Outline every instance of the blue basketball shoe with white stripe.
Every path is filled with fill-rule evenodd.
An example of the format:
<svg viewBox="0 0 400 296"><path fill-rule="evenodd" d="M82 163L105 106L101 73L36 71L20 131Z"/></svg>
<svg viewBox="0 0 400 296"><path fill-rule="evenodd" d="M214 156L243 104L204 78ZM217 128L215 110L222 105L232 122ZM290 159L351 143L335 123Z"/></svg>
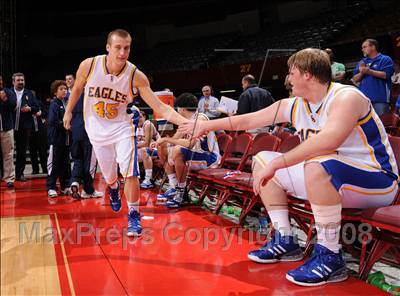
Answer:
<svg viewBox="0 0 400 296"><path fill-rule="evenodd" d="M142 232L142 231L141 220L140 222L141 217L139 212L134 210L131 210L128 214L128 221L127 236L141 236Z"/></svg>
<svg viewBox="0 0 400 296"><path fill-rule="evenodd" d="M175 197L176 193L177 192L175 188L170 188L162 194L158 194L157 196L157 200L160 201L167 201L173 199Z"/></svg>
<svg viewBox="0 0 400 296"><path fill-rule="evenodd" d="M118 187L115 189L111 189L113 188L109 187L109 193L110 203L111 207L114 212L119 212L121 208L121 200L120 191L119 193L120 185L118 181Z"/></svg>
<svg viewBox="0 0 400 296"><path fill-rule="evenodd" d="M332 282L338 282L346 280L348 277L345 260L341 251L339 253L335 253L320 244L315 244L314 251L312 257L303 265L295 269L290 271L286 274L286 278L293 283L303 286L317 286Z"/></svg>
<svg viewBox="0 0 400 296"><path fill-rule="evenodd" d="M262 248L258 250L252 251L248 254L248 258L253 261L260 263L272 263L280 261L299 261L303 259L303 253L299 245L295 240L293 236L282 236L277 230L275 234L268 243L265 244Z"/></svg>

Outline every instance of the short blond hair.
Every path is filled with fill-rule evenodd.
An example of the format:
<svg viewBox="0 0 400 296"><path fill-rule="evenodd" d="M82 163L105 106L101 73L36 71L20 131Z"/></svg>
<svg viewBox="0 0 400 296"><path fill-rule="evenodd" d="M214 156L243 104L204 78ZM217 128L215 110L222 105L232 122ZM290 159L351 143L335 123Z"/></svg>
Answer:
<svg viewBox="0 0 400 296"><path fill-rule="evenodd" d="M107 44L111 44L111 40L114 35L118 36L122 38L128 38L132 40L130 33L128 31L121 29L117 29L110 32L107 37Z"/></svg>
<svg viewBox="0 0 400 296"><path fill-rule="evenodd" d="M306 48L292 55L287 62L290 70L293 67L297 68L301 73L307 72L317 79L321 84L330 83L332 79L331 65L329 55L324 51L319 49L313 48Z"/></svg>

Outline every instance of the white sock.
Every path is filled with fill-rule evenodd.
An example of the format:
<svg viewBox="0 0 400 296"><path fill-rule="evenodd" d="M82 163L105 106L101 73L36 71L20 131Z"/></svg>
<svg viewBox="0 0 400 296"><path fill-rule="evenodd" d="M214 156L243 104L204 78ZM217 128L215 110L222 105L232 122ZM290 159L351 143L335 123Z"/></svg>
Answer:
<svg viewBox="0 0 400 296"><path fill-rule="evenodd" d="M178 182L177 177L176 179L176 175L174 172L173 174L169 174L168 176L169 184L170 188L175 188Z"/></svg>
<svg viewBox="0 0 400 296"><path fill-rule="evenodd" d="M133 202L131 202L127 201L128 208L128 212L131 212L131 210L135 210L135 211L139 212L139 201Z"/></svg>
<svg viewBox="0 0 400 296"><path fill-rule="evenodd" d="M338 253L341 248L339 241L342 215L341 217L342 204L339 204L331 206L324 206L312 204L311 205L314 216L317 233L317 239L319 244L327 248L333 252Z"/></svg>
<svg viewBox="0 0 400 296"><path fill-rule="evenodd" d="M181 182L183 183L178 183L178 187L181 188L183 188L183 190L186 186L186 182Z"/></svg>
<svg viewBox="0 0 400 296"><path fill-rule="evenodd" d="M118 187L118 181L110 185L108 186L113 189L117 189Z"/></svg>
<svg viewBox="0 0 400 296"><path fill-rule="evenodd" d="M145 172L145 181L150 181L152 177L152 169L146 169Z"/></svg>
<svg viewBox="0 0 400 296"><path fill-rule="evenodd" d="M283 236L292 235L291 227L289 219L288 209L284 209L286 210L274 210L268 211L268 214L271 220L273 226L275 230L279 231L279 233Z"/></svg>

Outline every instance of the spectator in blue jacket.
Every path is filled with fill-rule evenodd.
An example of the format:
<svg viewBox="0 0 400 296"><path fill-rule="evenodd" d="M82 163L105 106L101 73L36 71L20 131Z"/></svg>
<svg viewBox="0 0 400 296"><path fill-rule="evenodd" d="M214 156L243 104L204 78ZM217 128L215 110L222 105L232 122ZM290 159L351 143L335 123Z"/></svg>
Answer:
<svg viewBox="0 0 400 296"><path fill-rule="evenodd" d="M93 183L97 167L97 162L95 154L85 129L83 114L83 93L82 93L77 104L72 113L71 127L72 135L72 142L70 150L73 162L73 166L71 180L71 193L73 198L77 199L81 198L102 197L102 193L95 190ZM66 82L68 89L67 99L68 98L75 82L75 78L73 74L66 74ZM80 182L83 184L83 189L81 193L79 191Z"/></svg>
<svg viewBox="0 0 400 296"><path fill-rule="evenodd" d="M15 177L13 156L14 152L14 132L13 113L15 109L16 105L16 98L3 88L3 83L2 76L0 76L0 139L2 167L2 175L3 179L6 183L8 188L14 188L14 183Z"/></svg>
<svg viewBox="0 0 400 296"><path fill-rule="evenodd" d="M378 42L373 39L366 39L362 44L362 50L364 57L355 68L353 80L355 83L359 83L359 88L371 101L376 113L380 116L385 113L389 112L390 94L392 84L391 77L394 72L394 64L391 58L378 52Z"/></svg>
<svg viewBox="0 0 400 296"><path fill-rule="evenodd" d="M64 80L56 80L51 85L51 93L54 97L50 104L48 115L48 142L50 146L47 165L48 169L47 184L48 196L52 198L57 197L56 184L57 179L59 179L61 190L61 194L65 195L70 193L69 185L71 174L71 167L69 154L70 138L69 131L65 130L63 124L63 118L65 111L66 104L67 86Z"/></svg>

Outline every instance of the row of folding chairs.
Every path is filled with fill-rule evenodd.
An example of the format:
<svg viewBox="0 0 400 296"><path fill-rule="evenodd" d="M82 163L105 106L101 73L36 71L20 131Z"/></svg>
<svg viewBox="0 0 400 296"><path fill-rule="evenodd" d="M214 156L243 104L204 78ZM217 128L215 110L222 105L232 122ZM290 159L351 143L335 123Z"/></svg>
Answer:
<svg viewBox="0 0 400 296"><path fill-rule="evenodd" d="M218 142L222 157L220 164L218 168L211 168L189 173L188 178L188 187L199 192L199 202L202 203L205 197L210 195L211 191L217 191L217 203L214 211L218 214L225 203L232 197L239 199L238 206L242 208L241 214L238 221L242 224L245 218L248 214L260 200L253 192L253 180L252 173L253 157L258 153L262 151L273 151L286 152L299 144L300 140L298 136L290 135L285 135L284 140L274 135L267 133L262 133L258 134L253 138L252 134L245 133L232 135L225 134L218 136Z"/></svg>

